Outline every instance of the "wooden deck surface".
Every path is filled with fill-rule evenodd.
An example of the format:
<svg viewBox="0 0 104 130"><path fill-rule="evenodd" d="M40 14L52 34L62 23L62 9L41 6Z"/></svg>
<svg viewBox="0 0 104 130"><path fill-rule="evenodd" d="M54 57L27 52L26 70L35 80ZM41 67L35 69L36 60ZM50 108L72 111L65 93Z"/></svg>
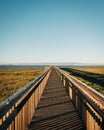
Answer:
<svg viewBox="0 0 104 130"><path fill-rule="evenodd" d="M61 82L61 81L58 76L58 75L53 67L49 78L47 83L43 94L38 105L37 109L36 109L31 122L29 126L28 125L28 130L85 130L83 124L80 119L71 101L65 88Z"/></svg>

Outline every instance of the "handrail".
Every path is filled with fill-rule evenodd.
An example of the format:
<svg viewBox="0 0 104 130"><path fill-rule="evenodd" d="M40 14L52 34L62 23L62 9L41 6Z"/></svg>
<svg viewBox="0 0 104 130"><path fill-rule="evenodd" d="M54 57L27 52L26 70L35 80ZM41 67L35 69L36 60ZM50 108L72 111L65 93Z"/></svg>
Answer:
<svg viewBox="0 0 104 130"><path fill-rule="evenodd" d="M82 82L74 77L70 75L69 74L69 73L63 70L59 70L67 77L68 77L69 80L78 88L85 94L91 98L95 103L96 101L96 105L97 103L99 107L100 106L101 109L104 109L104 95L100 93L94 89Z"/></svg>
<svg viewBox="0 0 104 130"><path fill-rule="evenodd" d="M93 89L89 87L90 86L84 84L80 81L75 78L65 71L58 68L56 68L57 72L59 75L65 87L67 87L69 95L72 101L75 106L75 107L78 111L79 115L86 126L86 129L89 130L89 129L94 130L94 127L98 129L96 130L100 130L100 129L104 130L104 96L101 94L97 92Z"/></svg>
<svg viewBox="0 0 104 130"><path fill-rule="evenodd" d="M17 115L27 102L30 98L30 97L34 98L34 96L32 96L34 92L38 89L39 89L38 94L39 93L38 95L39 99L42 93L42 90L40 90L39 87L43 81L45 79L45 83L43 84L45 87L46 80L48 80L44 78L48 75L48 74L50 70L50 68L47 70L42 74L38 77L32 81L27 85L25 86L17 92L11 96L2 103L0 105L0 130L6 130L12 122L16 117ZM5 116L5 120L4 118ZM38 101L37 102L38 104ZM35 105L36 107L36 104ZM32 115L31 116L32 118Z"/></svg>

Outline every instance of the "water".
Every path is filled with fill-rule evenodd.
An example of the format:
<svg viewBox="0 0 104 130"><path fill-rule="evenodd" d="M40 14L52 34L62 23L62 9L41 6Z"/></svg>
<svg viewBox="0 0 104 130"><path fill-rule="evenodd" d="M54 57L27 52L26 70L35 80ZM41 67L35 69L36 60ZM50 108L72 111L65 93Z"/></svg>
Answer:
<svg viewBox="0 0 104 130"><path fill-rule="evenodd" d="M41 65L0 65L0 70L12 70L25 69L30 69L39 68L43 68L47 66Z"/></svg>
<svg viewBox="0 0 104 130"><path fill-rule="evenodd" d="M0 65L0 70L14 70L18 69L16 70L21 69L29 69L40 68L44 68L50 65ZM63 65L60 65L56 67L63 68L82 68L87 66L77 66L65 65L67 66Z"/></svg>

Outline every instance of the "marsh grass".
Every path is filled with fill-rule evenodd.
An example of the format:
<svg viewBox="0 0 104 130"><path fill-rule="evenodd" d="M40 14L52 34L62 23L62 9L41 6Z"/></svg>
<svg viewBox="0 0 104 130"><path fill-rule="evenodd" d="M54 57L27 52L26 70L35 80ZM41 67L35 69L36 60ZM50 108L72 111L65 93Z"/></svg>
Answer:
<svg viewBox="0 0 104 130"><path fill-rule="evenodd" d="M77 76L75 77L77 78L81 81L88 85L94 89L98 91L104 95L104 86L99 85L84 79ZM104 74L104 67L87 67L83 68L77 68L77 69L82 71L91 72L99 74Z"/></svg>
<svg viewBox="0 0 104 130"><path fill-rule="evenodd" d="M88 67L86 68L78 68L74 69L68 68L62 68L62 69L67 71L72 75L84 83L90 86L91 87L104 95L104 67Z"/></svg>
<svg viewBox="0 0 104 130"><path fill-rule="evenodd" d="M42 73L44 72L44 69L40 69L41 68L37 69L30 69L14 70L0 70L0 103L6 99L14 93L16 92L24 86L34 79Z"/></svg>
<svg viewBox="0 0 104 130"><path fill-rule="evenodd" d="M76 68L76 69L84 71L91 72L95 73L104 74L104 67L87 67L83 68Z"/></svg>
<svg viewBox="0 0 104 130"><path fill-rule="evenodd" d="M76 78L87 85L91 87L97 91L104 95L104 87L103 87L100 85L98 85L89 81L84 79L77 76L73 76Z"/></svg>

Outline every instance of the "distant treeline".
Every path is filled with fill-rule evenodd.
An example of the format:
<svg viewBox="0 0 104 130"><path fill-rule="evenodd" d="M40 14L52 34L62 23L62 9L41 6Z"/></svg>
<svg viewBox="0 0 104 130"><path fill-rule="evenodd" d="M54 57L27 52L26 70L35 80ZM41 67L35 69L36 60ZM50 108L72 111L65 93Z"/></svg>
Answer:
<svg viewBox="0 0 104 130"><path fill-rule="evenodd" d="M75 75L73 76L77 76L89 81L102 86L104 87L104 74L98 74L90 72L83 71L75 69L69 68L60 68L67 71L71 73L69 74Z"/></svg>

